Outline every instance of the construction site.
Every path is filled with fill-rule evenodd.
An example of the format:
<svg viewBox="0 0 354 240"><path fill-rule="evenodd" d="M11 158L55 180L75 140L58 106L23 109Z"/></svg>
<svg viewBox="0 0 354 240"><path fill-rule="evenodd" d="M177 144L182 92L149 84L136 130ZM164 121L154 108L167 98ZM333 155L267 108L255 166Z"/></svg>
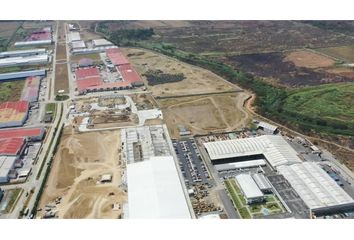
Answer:
<svg viewBox="0 0 354 240"><path fill-rule="evenodd" d="M127 195L123 188L118 187L122 184L122 163L120 155L120 130L79 134L75 133L69 125L64 130L58 151L43 195L40 204L38 215L45 218L49 217L68 218L120 218L122 213L122 206L127 200Z"/></svg>

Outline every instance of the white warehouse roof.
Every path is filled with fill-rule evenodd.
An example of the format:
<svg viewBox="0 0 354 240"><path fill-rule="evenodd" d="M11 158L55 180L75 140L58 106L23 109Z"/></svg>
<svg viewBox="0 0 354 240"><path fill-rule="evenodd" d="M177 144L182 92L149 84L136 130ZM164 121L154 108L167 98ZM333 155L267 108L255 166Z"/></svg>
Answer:
<svg viewBox="0 0 354 240"><path fill-rule="evenodd" d="M266 164L265 160L261 160L263 159L259 160L245 161L237 162L222 164L218 164L214 166L217 171L224 171L233 169L248 168L252 167L265 166Z"/></svg>
<svg viewBox="0 0 354 240"><path fill-rule="evenodd" d="M40 64L48 63L49 57L47 54L43 54L41 55L36 55L24 57L16 57L4 58L0 59L0 67L20 65Z"/></svg>
<svg viewBox="0 0 354 240"><path fill-rule="evenodd" d="M297 163L302 163L301 159L298 157L296 152L285 140L282 136L276 135L262 135L262 136L246 138L229 140L212 142L204 143L204 145L207 150L211 160L225 159L228 158L238 157L254 155L263 154L268 162L274 167L290 164Z"/></svg>
<svg viewBox="0 0 354 240"><path fill-rule="evenodd" d="M72 45L72 47L73 49L86 48L86 45L84 41L80 40L81 41L76 41L71 43Z"/></svg>
<svg viewBox="0 0 354 240"><path fill-rule="evenodd" d="M305 162L301 164L296 164L288 166L281 166L277 168L280 174L281 174L288 180L291 185L308 206L311 209L337 205L341 204L354 202L354 201L332 178L319 166L313 162Z"/></svg>
<svg viewBox="0 0 354 240"><path fill-rule="evenodd" d="M129 164L127 166L128 205L128 217L134 219L161 218L183 218L187 219L191 217L187 203L187 199L184 193L174 160L172 156L167 156L165 157L152 157L148 160Z"/></svg>
<svg viewBox="0 0 354 240"><path fill-rule="evenodd" d="M15 42L14 46L17 47L27 46L36 45L47 45L52 43L52 40L48 39L50 40L43 40L29 41Z"/></svg>
<svg viewBox="0 0 354 240"><path fill-rule="evenodd" d="M97 40L92 40L92 42L95 47L104 46L108 46L113 45L112 43L105 39L95 39Z"/></svg>
<svg viewBox="0 0 354 240"><path fill-rule="evenodd" d="M272 189L272 187L268 180L267 181L266 177L262 174L255 173L257 174L253 174L252 176L254 180L258 186L261 190L267 190Z"/></svg>
<svg viewBox="0 0 354 240"><path fill-rule="evenodd" d="M72 42L76 41L80 41L81 39L79 32L71 32L69 35L69 41Z"/></svg>
<svg viewBox="0 0 354 240"><path fill-rule="evenodd" d="M261 121L257 124L258 127L262 127L265 131L275 132L278 127L274 125L270 124L266 122Z"/></svg>
<svg viewBox="0 0 354 240"><path fill-rule="evenodd" d="M38 70L33 70L17 72L6 73L0 74L0 80L6 80L19 78L23 78L31 76L41 76L45 75L46 71L45 69L42 69Z"/></svg>
<svg viewBox="0 0 354 240"><path fill-rule="evenodd" d="M240 186L242 191L244 195L247 199L251 199L263 197L264 195L259 188L251 176L252 175L246 174L240 174L235 177L235 178Z"/></svg>
<svg viewBox="0 0 354 240"><path fill-rule="evenodd" d="M29 55L44 54L46 53L46 49L42 48L40 49L32 49L24 50L10 51L2 52L0 53L0 57L9 57L25 55Z"/></svg>

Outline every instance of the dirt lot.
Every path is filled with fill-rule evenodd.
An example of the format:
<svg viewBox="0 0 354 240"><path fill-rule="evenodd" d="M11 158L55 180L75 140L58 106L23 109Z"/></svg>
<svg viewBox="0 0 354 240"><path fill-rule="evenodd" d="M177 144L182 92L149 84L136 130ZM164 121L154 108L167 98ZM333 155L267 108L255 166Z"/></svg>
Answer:
<svg viewBox="0 0 354 240"><path fill-rule="evenodd" d="M17 28L21 25L21 21L0 21L0 37L7 38L11 37Z"/></svg>
<svg viewBox="0 0 354 240"><path fill-rule="evenodd" d="M327 68L318 68L314 69L297 66L292 62L288 61L290 57L285 54L280 52L275 52L273 53L263 53L255 54L237 55L224 57L220 57L219 60L230 65L264 79L265 80L279 85L295 87L302 86L312 86L327 83L350 82L354 80L351 78L337 74L329 73ZM323 64L321 63L312 63L311 67L315 66L315 64ZM298 60L296 64L300 64ZM305 65L305 62L301 63Z"/></svg>
<svg viewBox="0 0 354 240"><path fill-rule="evenodd" d="M66 62L61 64L56 64L55 73L55 87L54 85L55 94L60 90L64 90L65 94L69 92L68 71Z"/></svg>
<svg viewBox="0 0 354 240"><path fill-rule="evenodd" d="M231 94L209 95L194 97L187 97L171 99L159 99L158 101L164 114L164 118L172 138L179 138L178 125L182 125L186 127L194 134L206 134L210 132L229 131L241 128L246 126L250 120L247 112L243 108L243 101L248 98L249 95L244 93Z"/></svg>
<svg viewBox="0 0 354 240"><path fill-rule="evenodd" d="M59 60L66 60L67 55L66 54L66 47L64 43L62 44L58 44L57 49L56 56L56 58L57 62Z"/></svg>
<svg viewBox="0 0 354 240"><path fill-rule="evenodd" d="M309 51L303 50L299 50L301 51L295 51L288 53L284 59L286 61L294 63L297 67L316 68L332 67L336 62L332 59L322 55Z"/></svg>
<svg viewBox="0 0 354 240"><path fill-rule="evenodd" d="M160 70L166 73L173 74L177 74L181 73L185 76L184 80L177 82L160 84L152 86L148 86L148 89L156 96L166 96L183 95L204 93L228 91L240 89L209 71L187 64L181 62L163 55L151 51L140 49L124 48L123 51L129 58L129 59L136 69L141 75L149 70ZM147 85L148 84L145 78L143 77Z"/></svg>
<svg viewBox="0 0 354 240"><path fill-rule="evenodd" d="M127 195L123 190L118 187L121 183L121 177L122 171L120 167L120 131L114 131L96 132L81 134L73 134L70 126L65 129L45 190L40 203L40 207L44 209L46 204L53 203L57 197L62 197L60 204L55 205L58 211L57 216L60 218L118 218L122 212L121 208L117 211L112 211L112 204L120 204L120 206L127 201ZM111 183L100 183L98 182L102 174L112 174L113 179Z"/></svg>
<svg viewBox="0 0 354 240"><path fill-rule="evenodd" d="M92 118L93 129L108 128L114 127L135 126L138 122L138 118L136 114L132 114L131 112L126 114L118 113L117 114L111 111L100 111L92 114L90 114L91 120Z"/></svg>
<svg viewBox="0 0 354 240"><path fill-rule="evenodd" d="M150 94L135 94L130 96L134 102L138 110L145 110L157 108L156 103Z"/></svg>

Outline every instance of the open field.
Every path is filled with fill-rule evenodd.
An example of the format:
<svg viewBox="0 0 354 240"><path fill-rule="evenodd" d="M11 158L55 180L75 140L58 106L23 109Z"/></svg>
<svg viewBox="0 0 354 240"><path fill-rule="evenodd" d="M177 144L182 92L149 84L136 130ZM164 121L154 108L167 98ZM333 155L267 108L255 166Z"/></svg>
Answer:
<svg viewBox="0 0 354 240"><path fill-rule="evenodd" d="M67 55L66 54L66 46L63 42L62 44L59 44L57 45L56 60L66 60Z"/></svg>
<svg viewBox="0 0 354 240"><path fill-rule="evenodd" d="M322 55L318 54L317 53L305 50L300 50L298 51L293 51L287 54L284 60L288 62L291 62L295 64L295 66L299 67L312 68L321 68L330 67L334 65L335 61L332 59Z"/></svg>
<svg viewBox="0 0 354 240"><path fill-rule="evenodd" d="M204 93L228 91L239 89L215 74L209 71L187 64L157 53L148 50L128 48L122 49L141 76L147 71L152 70L154 71L159 70L169 74L183 74L185 78L181 81L170 83L166 83L147 87L155 96L164 96L183 95ZM147 84L148 84L145 77L143 77Z"/></svg>
<svg viewBox="0 0 354 240"><path fill-rule="evenodd" d="M289 95L285 101L284 108L290 111L296 112L314 117L318 116L319 119L326 119L335 120L346 121L354 123L354 100L353 96L354 90L354 83L350 83L352 84L329 85L297 91L293 94Z"/></svg>
<svg viewBox="0 0 354 240"><path fill-rule="evenodd" d="M295 87L302 86L308 86L319 85L327 83L350 82L354 80L351 78L328 72L326 68L332 64L332 60L328 58L307 52L302 51L288 54L276 52L272 53L264 53L230 56L219 58L219 60L245 72L250 73L265 80L265 81L279 85ZM300 56L304 59L299 59ZM305 67L306 64L309 67Z"/></svg>
<svg viewBox="0 0 354 240"><path fill-rule="evenodd" d="M54 88L55 94L60 90L64 90L65 93L69 92L69 84L68 73L67 64L65 63L61 64L56 64L55 71L55 83Z"/></svg>
<svg viewBox="0 0 354 240"><path fill-rule="evenodd" d="M133 94L135 95L130 95L130 96L134 102L138 110L145 110L157 108L156 103L150 94Z"/></svg>
<svg viewBox="0 0 354 240"><path fill-rule="evenodd" d="M332 47L316 49L316 51L323 53L338 59L349 63L353 63L354 61L354 45L347 45L349 46L344 46Z"/></svg>
<svg viewBox="0 0 354 240"><path fill-rule="evenodd" d="M0 103L8 101L16 101L20 100L21 96L21 93L25 83L25 80L15 80L17 81L5 82L0 82Z"/></svg>
<svg viewBox="0 0 354 240"><path fill-rule="evenodd" d="M78 63L80 59L86 58L90 58L91 59L95 62L96 62L102 63L102 61L99 54L98 53L94 53L92 54L87 54L75 55L71 55L70 59L72 63Z"/></svg>
<svg viewBox="0 0 354 240"><path fill-rule="evenodd" d="M46 205L54 202L59 197L63 198L56 206L58 218L119 218L122 212L121 207L117 211L112 210L112 204L118 204L121 206L127 199L127 195L123 190L119 188L121 181L120 138L120 131L114 131L96 132L81 134L73 134L71 126L67 126L64 131L57 154L54 161L50 175L39 206L44 209ZM99 183L100 177L104 174L112 174L112 182L106 183Z"/></svg>
<svg viewBox="0 0 354 240"><path fill-rule="evenodd" d="M249 95L245 93L237 93L233 94L224 94L208 96L209 95L194 97L186 97L166 99L159 99L158 102L163 112L164 118L172 138L179 138L178 125L182 125L188 128L194 134L206 134L210 132L229 131L239 128L245 127L248 123L250 119L247 113L243 108L243 102Z"/></svg>

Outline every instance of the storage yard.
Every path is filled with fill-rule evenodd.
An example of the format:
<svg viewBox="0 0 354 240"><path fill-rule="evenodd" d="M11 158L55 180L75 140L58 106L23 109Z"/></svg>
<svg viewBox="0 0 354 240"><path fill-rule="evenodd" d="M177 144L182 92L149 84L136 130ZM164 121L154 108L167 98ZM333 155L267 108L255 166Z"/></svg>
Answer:
<svg viewBox="0 0 354 240"><path fill-rule="evenodd" d="M81 134L72 133L71 126L65 128L63 134L57 154L40 205L42 211L38 213L41 217L50 212L61 218L117 218L121 217L122 211L122 206L127 200L127 195L120 186L122 182L122 163L120 155L120 131L115 131L97 132ZM104 183L100 183L101 175L109 174L113 177L111 182Z"/></svg>

